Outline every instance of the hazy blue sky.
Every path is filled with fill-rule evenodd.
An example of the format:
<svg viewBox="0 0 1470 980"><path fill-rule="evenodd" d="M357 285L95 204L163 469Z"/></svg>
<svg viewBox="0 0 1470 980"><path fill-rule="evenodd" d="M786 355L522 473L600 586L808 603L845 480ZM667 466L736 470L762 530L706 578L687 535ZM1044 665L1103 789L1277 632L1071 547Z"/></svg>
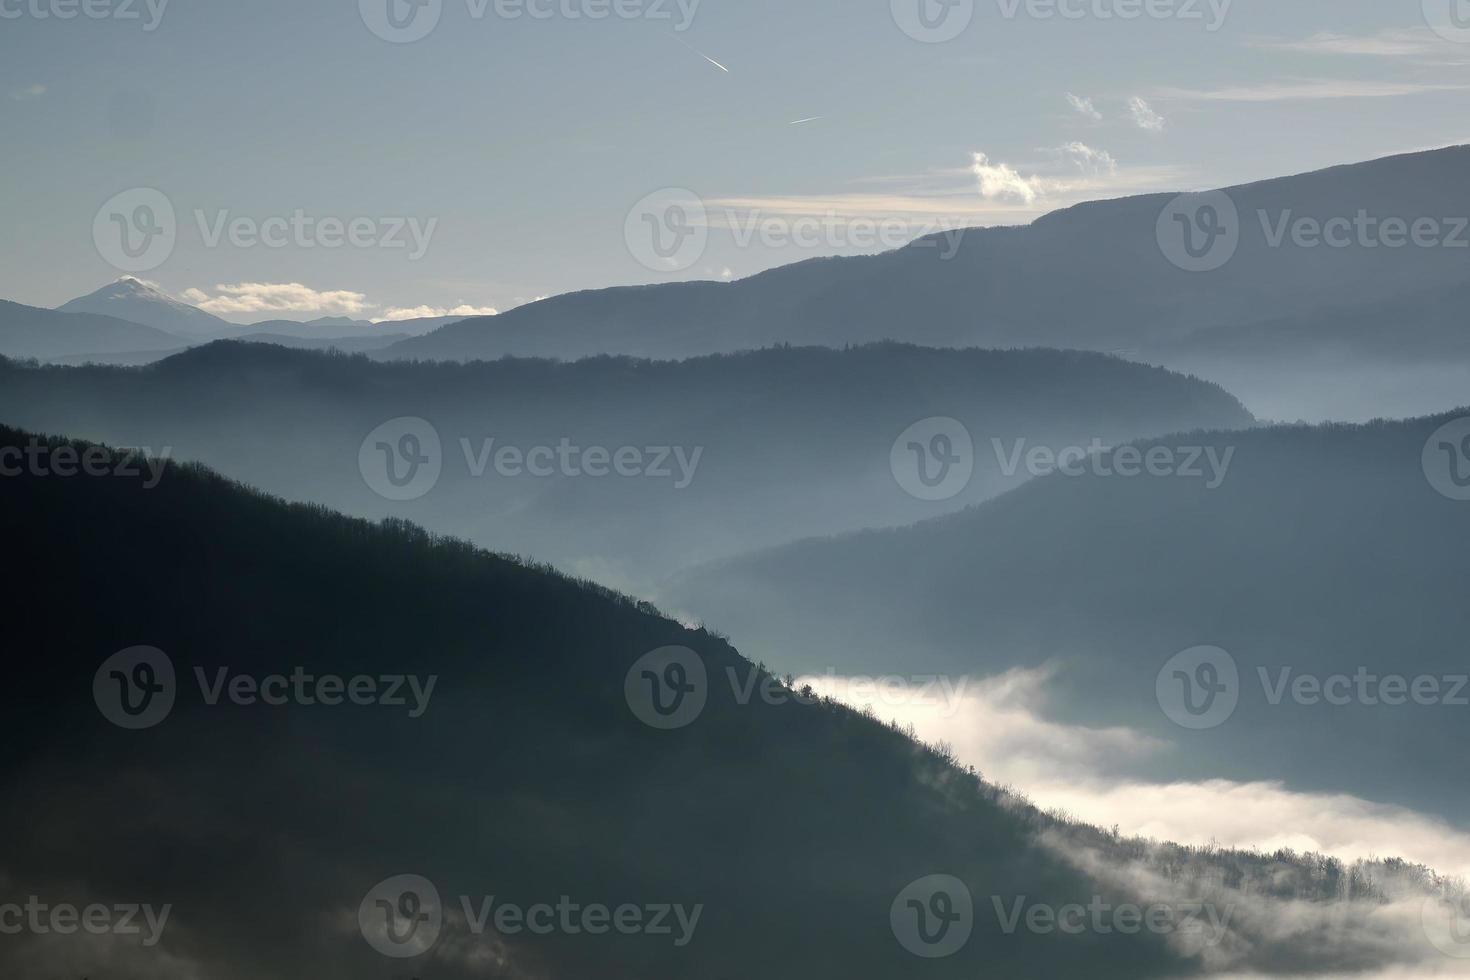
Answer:
<svg viewBox="0 0 1470 980"><path fill-rule="evenodd" d="M924 0L940 32L970 23L946 43L916 41L897 22L919 23L912 0L701 0L524 0L549 16L502 17L494 0L427 0L439 23L423 40L391 44L368 28L391 0L169 0L156 24L146 0L123 0L137 19L87 17L76 0L0 0L0 214L0 297L51 307L122 274L94 245L94 217L113 194L143 186L163 191L177 212L177 241L165 262L138 274L239 320L262 319L277 305L296 318L347 311L378 318L395 309L507 308L532 297L613 284L744 275L797 258L882 248L853 217L894 218L909 234L944 225L1018 222L1078 199L1243 181L1466 140L1469 124L1470 30L1432 32L1425 23L1448 16L1448 0L1234 0L1216 24L1221 0L1149 0L1196 16L1104 20L1097 13L1149 8L1142 0L1059 0L1071 18L1036 0L955 0L947 22L939 0ZM708 204L709 245L687 269L648 269L624 241L629 208L664 187L691 188ZM295 232L280 249L205 234L220 218L288 218L299 209L311 218L372 219L374 242L401 217L431 231L421 258L407 229L404 247L303 248ZM745 236L750 218L826 217L841 218L804 246ZM567 17L618 8L637 17Z"/></svg>

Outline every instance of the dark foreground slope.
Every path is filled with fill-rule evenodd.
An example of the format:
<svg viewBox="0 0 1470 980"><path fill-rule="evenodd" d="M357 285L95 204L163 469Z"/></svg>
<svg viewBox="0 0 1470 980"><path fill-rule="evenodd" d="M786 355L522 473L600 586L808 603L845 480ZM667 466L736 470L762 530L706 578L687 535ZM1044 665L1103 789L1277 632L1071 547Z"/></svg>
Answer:
<svg viewBox="0 0 1470 980"><path fill-rule="evenodd" d="M220 342L144 369L36 369L0 363L0 417L35 430L67 432L120 445L171 446L176 457L203 461L233 477L291 498L320 502L364 517L397 516L504 551L529 554L612 584L642 589L690 564L820 534L912 522L985 499L1021 481L1026 474L1006 476L988 451L980 456L966 492L945 500L919 500L896 482L891 457L895 441L913 424L938 415L964 421L978 442L992 436L1063 443L1120 440L1192 428L1249 426L1254 420L1229 393L1194 379L1100 355L1052 351L951 351L885 344L847 350L781 348L679 363L603 358L568 364L521 360L471 364L389 364L253 345ZM422 479L399 495L386 470L390 457L398 477L421 471ZM402 440L407 434L426 467L410 471ZM635 463L620 474L612 466L625 449Z"/></svg>
<svg viewBox="0 0 1470 980"><path fill-rule="evenodd" d="M5 898L36 903L170 906L160 939L23 929L0 940L0 972L32 980L87 976L127 979L608 978L1178 977L1226 967L1295 974L1443 959L1417 930L1419 905L1444 891L1428 872L1387 861L1355 866L1295 855L1220 855L1129 841L1045 819L875 721L826 702L797 703L779 686L743 705L723 677L756 669L721 640L683 628L624 598L397 524L375 526L310 507L288 507L198 469L168 469L152 489L108 462L117 476L39 476L87 447L0 430L0 459L26 452L23 472L0 479L0 523L11 567L10 682L0 688ZM1207 945L1194 933L1002 929L991 896L1006 905L1210 903L1230 925ZM701 908L694 929L626 934L504 929L475 933L458 897L526 908L538 904ZM267 683L267 702L205 697L194 672L352 678L437 678L423 711L366 696L341 704L315 703ZM707 703L682 729L656 730L638 719L648 704L626 694L625 678L648 652L673 643L708 669ZM947 959L916 958L901 947L912 881L949 874L974 894L974 933ZM430 916L403 949L423 950L417 959L387 959L368 944L414 916ZM130 722L113 672L158 689ZM109 658L141 643L154 647L152 676ZM306 687L307 695L342 700L343 689Z"/></svg>
<svg viewBox="0 0 1470 980"><path fill-rule="evenodd" d="M1457 822L1464 818L1463 748L1470 733L1465 637L1469 636L1470 490L1454 487L1449 450L1460 482L1470 475L1470 421L1445 435L1451 416L1358 426L1286 427L1169 438L1160 445L1206 447L1233 460L1219 488L1179 476L1053 475L976 508L902 529L807 542L697 572L679 582L668 602L740 637L749 652L814 670L991 673L1017 666L1059 665L1052 708L1057 715L1079 723L1135 727L1181 747L1160 777L1286 779L1297 787L1350 791L1367 798L1428 807ZM1170 724L1158 701L1158 673L1176 653L1202 645L1224 648L1239 666L1238 709L1216 727L1190 733ZM1433 704L1377 687L1378 679L1435 679ZM1352 685L1298 701L1292 684L1347 676ZM1364 696L1356 679L1360 670L1371 680Z"/></svg>
<svg viewBox="0 0 1470 980"><path fill-rule="evenodd" d="M987 788L877 723L831 705L737 703L723 675L755 669L728 646L613 595L399 525L376 527L312 508L284 506L199 470L174 469L151 491L133 477L13 477L0 480L0 525L14 577L9 593L12 680L3 690L5 892L72 902L173 903L164 943L149 949L128 938L6 937L0 951L6 976L279 978L500 977L972 977L993 969L1007 976L1157 976L1188 967L1156 937L1098 937L1057 943L1003 936L985 915L967 952L935 965L909 956L889 931L889 904L910 881L943 870L981 890L1085 901L1095 888L1029 839L1026 821L998 806ZM458 910L459 894L517 903L703 904L696 934L683 948L662 936L472 936ZM404 706L206 704L193 672L289 676L298 665L313 675L438 677L429 708L415 719ZM372 951L357 930L358 903L378 881L409 872L429 878L450 907L443 937L411 970ZM684 730L656 731L636 718L624 693L625 674L645 653L673 643L697 650L713 678L705 712ZM141 643L166 651L178 676L174 710L156 727L129 732L107 722L94 701L94 674L111 654ZM4 429L0 447L25 447L28 439Z"/></svg>

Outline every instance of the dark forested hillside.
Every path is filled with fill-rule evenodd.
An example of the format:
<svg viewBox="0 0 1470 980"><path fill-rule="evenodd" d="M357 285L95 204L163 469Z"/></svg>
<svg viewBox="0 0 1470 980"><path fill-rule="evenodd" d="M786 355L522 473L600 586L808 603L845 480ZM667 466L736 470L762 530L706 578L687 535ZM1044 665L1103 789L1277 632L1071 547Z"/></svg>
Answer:
<svg viewBox="0 0 1470 980"><path fill-rule="evenodd" d="M1174 476L1053 475L968 511L897 529L805 542L705 569L680 580L669 602L739 637L750 652L807 669L996 673L1015 666L1059 665L1051 710L1072 722L1136 727L1180 746L1165 776L1289 779L1295 787L1345 791L1430 808L1451 819L1463 819L1462 749L1470 730L1470 710L1456 706L1456 677L1467 674L1470 505L1437 490L1429 475L1454 494L1444 452L1461 446L1440 433L1454 416L1357 426L1289 427L1171 437L1159 445L1204 448L1232 461L1220 486ZM1173 655L1204 644L1225 649L1239 665L1239 706L1229 721L1209 731L1180 732L1158 708L1155 679ZM1435 678L1439 703L1392 705L1353 694L1352 704L1298 703L1290 692L1270 703L1286 667L1289 686L1301 677Z"/></svg>
<svg viewBox="0 0 1470 980"><path fill-rule="evenodd" d="M1380 963L1411 954L1402 930L1385 940L1398 901L1437 894L1443 885L1421 869L1163 849L1049 821L876 721L825 701L798 701L774 680L746 704L723 678L758 670L722 641L607 592L395 523L376 525L266 498L195 467L166 468L157 480L128 474L131 458L0 428L0 528L20 575L10 583L12 681L0 690L7 797L0 824L11 845L0 871L8 893L51 896L51 901L168 904L171 919L156 945L117 933L85 944L54 944L47 935L7 936L0 949L4 974L42 980L87 974L136 980L407 977L855 977L1179 977L1222 963ZM1194 935L1005 931L990 900L1040 903L1231 902L1230 932L1204 948ZM682 933L525 935L512 929L475 934L456 897L513 902L700 906L697 927ZM974 891L973 937L945 960L910 956L890 922L891 907L909 884L942 873ZM387 959L370 947L357 912L380 882L411 873L435 885L445 913L421 959ZM681 728L657 730L625 683L648 653L676 644L708 669L707 704ZM1304 953L1260 900L1300 902L1303 918L1351 915L1365 941L1340 943L1327 959ZM406 674L432 695L404 705L356 693ZM270 698L272 675L311 678L292 694ZM238 696L237 677L257 680L261 697ZM211 703L208 688L224 675L232 692ZM154 648L144 661L115 658L138 646ZM81 458L94 475L59 475ZM346 678L334 692L313 683Z"/></svg>
<svg viewBox="0 0 1470 980"><path fill-rule="evenodd" d="M162 447L289 498L320 502L368 517L397 516L504 551L529 554L612 584L643 590L694 563L820 534L910 522L975 503L1023 481L1026 472L1007 473L987 441L992 438L1055 445L1120 440L1198 427L1244 427L1254 420L1229 393L1194 379L1100 355L1042 350L949 351L886 343L847 350L783 348L676 363L603 357L575 363L515 360L470 364L390 364L254 345L221 342L143 369L42 369L0 363L0 416L16 424L130 445ZM907 492L894 477L894 447L908 427L936 416L965 424L974 440L973 475L945 499L924 499ZM438 467L432 478L402 494L384 481L386 457L411 444ZM612 472L623 451L634 464Z"/></svg>

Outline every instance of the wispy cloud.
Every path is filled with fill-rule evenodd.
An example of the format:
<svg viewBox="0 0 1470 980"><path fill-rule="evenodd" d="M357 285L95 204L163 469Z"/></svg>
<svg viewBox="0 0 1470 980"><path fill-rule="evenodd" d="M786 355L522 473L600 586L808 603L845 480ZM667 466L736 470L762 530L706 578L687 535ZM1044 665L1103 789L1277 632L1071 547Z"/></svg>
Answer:
<svg viewBox="0 0 1470 980"><path fill-rule="evenodd" d="M857 689L845 678L807 678L801 681L857 707L871 706L880 718L912 725L924 741L949 743L963 763L975 765L996 782L1014 785L1043 808L1060 808L1076 819L1099 826L1119 825L1127 833L1190 845L1211 844L1242 849L1314 851L1348 861L1369 856L1396 856L1432 867L1444 874L1470 876L1470 835L1442 820L1403 807L1373 802L1344 794L1296 792L1278 782L1239 783L1221 779L1162 784L1138 776L1168 745L1128 728L1093 729L1046 719L1048 687L1057 668L1015 669L995 677L954 680L946 690L925 686Z"/></svg>
<svg viewBox="0 0 1470 980"><path fill-rule="evenodd" d="M1129 99L1129 114L1136 126L1150 132L1162 132L1166 125L1166 119L1154 110L1146 100L1136 96Z"/></svg>
<svg viewBox="0 0 1470 980"><path fill-rule="evenodd" d="M1215 102L1263 103L1269 102L1401 97L1436 92L1466 90L1470 84L1418 83L1365 80L1323 79L1301 79L1255 85L1231 86L1213 89L1194 89L1166 88L1158 90L1155 95L1160 98L1188 101Z"/></svg>
<svg viewBox="0 0 1470 980"><path fill-rule="evenodd" d="M388 308L377 318L375 322L397 321L426 318L455 317L473 317L498 315L498 309L490 307L477 307L466 304L461 304L451 308L434 307L426 305L409 308Z"/></svg>
<svg viewBox="0 0 1470 980"><path fill-rule="evenodd" d="M37 83L15 89L10 92L10 98L14 101L28 101L40 98L46 94L48 90L46 86L42 84Z"/></svg>
<svg viewBox="0 0 1470 980"><path fill-rule="evenodd" d="M1443 40L1426 27L1402 29L1386 29L1373 34L1357 35L1323 32L1299 39L1268 37L1254 38L1247 42L1252 46L1263 49L1321 55L1358 56L1388 58L1435 58L1447 50Z"/></svg>
<svg viewBox="0 0 1470 980"><path fill-rule="evenodd" d="M1071 107L1078 113L1095 121L1101 121L1103 117L1102 113L1097 110L1092 99L1080 97L1068 91L1066 98Z"/></svg>
<svg viewBox="0 0 1470 980"><path fill-rule="evenodd" d="M1080 173L1098 176L1114 176L1120 171L1117 161L1108 151L1097 149L1077 141L1073 141L1051 150L1073 164Z"/></svg>
<svg viewBox="0 0 1470 980"><path fill-rule="evenodd" d="M182 300L208 312L220 315L256 313L300 313L357 316L375 308L363 293L345 290L319 291L299 283L247 283L217 284L212 294L197 288L186 289L181 295Z"/></svg>

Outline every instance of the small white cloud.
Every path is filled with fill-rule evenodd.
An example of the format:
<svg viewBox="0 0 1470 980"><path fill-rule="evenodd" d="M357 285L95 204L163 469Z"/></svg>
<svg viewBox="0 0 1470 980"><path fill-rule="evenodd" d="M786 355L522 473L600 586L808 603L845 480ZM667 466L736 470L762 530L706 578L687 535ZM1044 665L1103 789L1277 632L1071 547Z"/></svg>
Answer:
<svg viewBox="0 0 1470 980"><path fill-rule="evenodd" d="M490 307L477 307L466 304L461 304L452 308L434 307L426 305L409 308L391 308L385 311L376 322L383 322L430 318L455 317L473 317L498 315L498 309Z"/></svg>
<svg viewBox="0 0 1470 980"><path fill-rule="evenodd" d="M1129 111L1134 122L1139 128L1152 132L1162 132L1166 124L1165 118L1156 112L1144 99L1135 96L1129 100Z"/></svg>
<svg viewBox="0 0 1470 980"><path fill-rule="evenodd" d="M987 199L1001 198L1018 200L1031 205L1045 192L1045 182L1039 177L1024 178L1010 165L1003 163L992 163L986 153L974 152L971 170L977 179L980 195Z"/></svg>
<svg viewBox="0 0 1470 980"><path fill-rule="evenodd" d="M1092 99L1080 97L1072 93L1068 92L1065 97L1073 109L1080 114L1096 121L1101 121L1104 116L1096 109Z"/></svg>
<svg viewBox="0 0 1470 980"><path fill-rule="evenodd" d="M364 294L347 290L319 291L298 283L239 283L215 285L213 295L196 288L186 289L180 298L206 311L219 315L265 313L305 313L321 315L356 316L374 308Z"/></svg>
<svg viewBox="0 0 1470 980"><path fill-rule="evenodd" d="M20 88L12 90L10 94L11 99L15 101L27 101L39 98L45 95L48 90L46 86L42 84L37 83Z"/></svg>
<svg viewBox="0 0 1470 980"><path fill-rule="evenodd" d="M1077 141L1073 141L1056 148L1052 151L1073 163L1081 173L1093 176L1112 176L1118 173L1118 162L1108 151L1096 149Z"/></svg>

